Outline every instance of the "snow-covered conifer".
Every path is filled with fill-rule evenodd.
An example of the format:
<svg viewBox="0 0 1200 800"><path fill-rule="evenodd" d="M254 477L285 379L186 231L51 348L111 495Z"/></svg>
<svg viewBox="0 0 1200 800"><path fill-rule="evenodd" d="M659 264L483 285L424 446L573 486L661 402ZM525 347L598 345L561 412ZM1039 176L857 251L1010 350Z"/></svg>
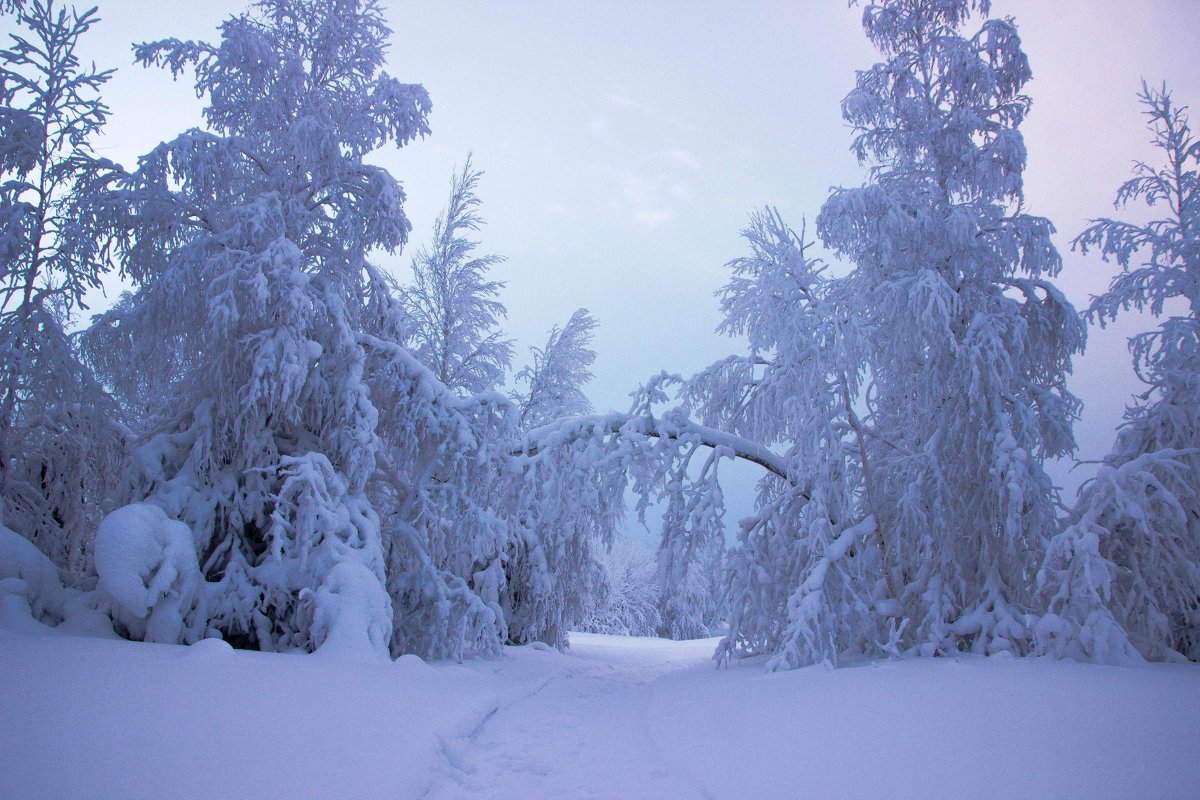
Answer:
<svg viewBox="0 0 1200 800"><path fill-rule="evenodd" d="M79 358L67 327L83 305L84 293L97 286L108 265L86 198L114 173L114 165L93 155L91 144L109 115L98 94L112 73L80 65L76 48L98 19L94 9L82 13L46 0L33 0L27 4L12 4L18 28L8 48L0 51L0 395L0 501L5 507L7 524L29 538L58 565L79 581L86 569L86 547L122 455L124 440L115 405Z"/></svg>
<svg viewBox="0 0 1200 800"><path fill-rule="evenodd" d="M461 171L453 177L451 195L447 206L435 224L432 244L418 250L413 260L413 283L404 289L402 296L410 321L410 347L420 360L429 367L443 384L461 393L472 394L493 389L503 381L512 357L512 342L504 338L499 326L506 313L503 305L496 298L504 283L487 279L489 270L504 259L495 255L478 256L473 253L478 244L467 237L483 225L477 209L481 202L475 191L484 172L475 169L469 156Z"/></svg>
<svg viewBox="0 0 1200 800"><path fill-rule="evenodd" d="M1141 98L1163 161L1158 166L1138 161L1132 178L1117 190L1117 208L1139 200L1165 214L1144 224L1104 218L1095 221L1074 242L1084 253L1093 248L1122 267L1104 294L1094 297L1085 315L1102 326L1130 308L1163 318L1157 329L1134 336L1130 341L1135 370L1148 387L1128 409L1115 445L1094 479L1084 486L1066 529L1052 540L1040 580L1049 611L1039 626L1040 647L1048 652L1103 661L1125 655L1130 642L1145 658L1162 659L1173 651L1200 661L1200 170L1200 141L1192 134L1186 114L1166 90L1143 86Z"/></svg>

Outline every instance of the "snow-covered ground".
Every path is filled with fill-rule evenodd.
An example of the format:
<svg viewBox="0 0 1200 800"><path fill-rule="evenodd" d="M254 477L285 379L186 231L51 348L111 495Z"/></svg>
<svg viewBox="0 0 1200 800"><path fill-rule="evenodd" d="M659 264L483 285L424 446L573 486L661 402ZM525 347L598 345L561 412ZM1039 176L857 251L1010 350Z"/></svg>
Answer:
<svg viewBox="0 0 1200 800"><path fill-rule="evenodd" d="M1107 667L1052 661L978 658L911 660L769 674L753 665L718 671L711 667L712 640L684 642L574 634L570 653L511 647L502 659L428 665L411 656L389 663L311 656L236 652L211 639L189 648L61 634L9 614L0 633L0 798L37 798L851 798L1195 798L1200 791L1200 666Z"/></svg>

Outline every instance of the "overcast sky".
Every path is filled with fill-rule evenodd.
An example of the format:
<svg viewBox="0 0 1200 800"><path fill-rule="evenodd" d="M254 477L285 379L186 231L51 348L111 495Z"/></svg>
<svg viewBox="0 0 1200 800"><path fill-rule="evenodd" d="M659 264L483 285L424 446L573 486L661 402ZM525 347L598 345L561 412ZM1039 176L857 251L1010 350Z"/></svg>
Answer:
<svg viewBox="0 0 1200 800"><path fill-rule="evenodd" d="M377 158L405 183L414 244L424 241L445 198L450 175L471 151L484 171L482 250L507 256L495 276L507 282L508 327L521 355L582 305L598 318L596 379L588 388L597 410L625 410L630 390L661 369L687 374L740 347L712 333L720 317L714 294L728 278L724 263L746 251L738 236L751 211L766 204L776 205L794 227L815 217L831 186L861 184L864 174L849 152L851 133L840 118L839 101L853 85L855 72L878 59L860 28L861 9L833 0L689 2L458 2L388 3L393 36L389 71L403 81L423 84L433 97L432 137ZM1066 264L1060 283L1079 308L1106 286L1114 266L1069 252L1069 243L1091 217L1112 213L1112 198L1135 158L1154 158L1135 95L1142 79L1170 84L1180 100L1200 109L1200 3L1190 0L993 0L993 14L1015 16L1034 71L1032 115L1023 128L1030 157L1026 180L1027 209L1055 222ZM199 122L199 104L187 83L173 84L166 74L130 65L130 42L166 37L217 39L215 26L244 3L105 0L86 55L119 71L104 93L114 115L99 149L129 166L157 143ZM1123 408L1136 386L1124 340L1147 322L1133 319L1105 331L1092 330L1087 356L1077 361L1073 389L1087 404L1077 432L1082 460L1105 454ZM1088 472L1057 466L1054 477L1072 490ZM403 278L408 272L408 254L384 262Z"/></svg>

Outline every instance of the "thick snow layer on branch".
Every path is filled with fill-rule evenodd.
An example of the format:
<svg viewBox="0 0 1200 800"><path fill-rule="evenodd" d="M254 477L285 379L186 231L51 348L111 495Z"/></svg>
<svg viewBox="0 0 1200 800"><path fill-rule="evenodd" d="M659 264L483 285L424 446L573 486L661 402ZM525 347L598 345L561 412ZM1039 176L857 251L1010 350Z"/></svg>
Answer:
<svg viewBox="0 0 1200 800"><path fill-rule="evenodd" d="M765 446L736 435L705 426L685 418L657 419L648 415L634 415L622 413L569 417L535 429L528 433L524 452L534 456L548 448L561 446L571 440L607 433L629 436L680 439L692 437L700 444L715 448L726 448L732 455L758 464L779 477L787 479L787 462Z"/></svg>

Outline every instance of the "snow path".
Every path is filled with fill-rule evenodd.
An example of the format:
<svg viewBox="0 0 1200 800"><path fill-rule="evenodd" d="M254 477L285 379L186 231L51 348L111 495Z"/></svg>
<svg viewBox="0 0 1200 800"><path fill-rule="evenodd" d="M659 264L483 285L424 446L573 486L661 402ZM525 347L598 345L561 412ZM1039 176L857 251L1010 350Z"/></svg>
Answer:
<svg viewBox="0 0 1200 800"><path fill-rule="evenodd" d="M526 653L495 668L509 682L519 682L536 654L555 675L494 710L466 736L442 743L443 764L436 769L427 800L530 798L697 800L712 798L1019 798L1195 798L1200 779L1200 664L1114 667L1033 659L911 659L830 670L819 668L771 674L752 664L718 672L710 659L717 640L678 642L572 634L572 649L567 655Z"/></svg>
<svg viewBox="0 0 1200 800"><path fill-rule="evenodd" d="M520 700L498 707L464 738L442 744L446 765L438 771L426 797L430 800L455 800L459 798L628 798L710 798L686 768L667 760L657 741L650 715L655 707L657 684L697 670L711 671L715 640L676 643L645 639L621 639L572 633L572 650L567 656L550 655L548 659L562 659L561 671Z"/></svg>

